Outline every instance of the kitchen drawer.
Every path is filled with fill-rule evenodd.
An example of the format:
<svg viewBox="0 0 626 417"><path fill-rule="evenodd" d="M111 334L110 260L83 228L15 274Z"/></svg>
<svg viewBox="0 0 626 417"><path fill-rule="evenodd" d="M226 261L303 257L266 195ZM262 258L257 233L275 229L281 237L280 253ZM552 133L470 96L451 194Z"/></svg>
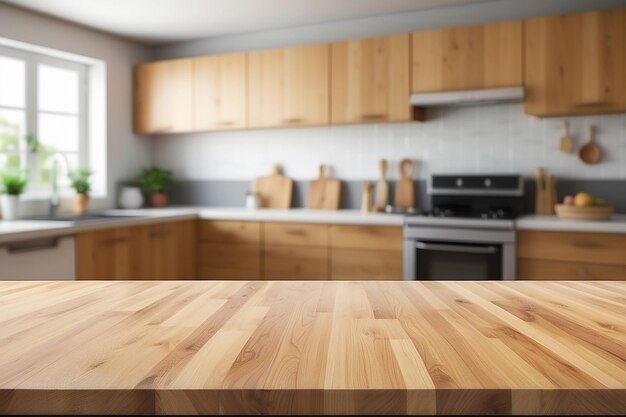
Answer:
<svg viewBox="0 0 626 417"><path fill-rule="evenodd" d="M223 270L227 270L250 271L260 277L261 265L261 250L259 245L241 244L220 244L200 242L198 252L198 263L201 269L208 267Z"/></svg>
<svg viewBox="0 0 626 417"><path fill-rule="evenodd" d="M330 245L334 248L371 249L393 251L402 251L403 243L403 233L401 227L387 226L366 226L344 225L330 225Z"/></svg>
<svg viewBox="0 0 626 417"><path fill-rule="evenodd" d="M328 279L329 275L328 248L308 247L280 246L272 246L270 245L265 247L264 260L264 279L288 279L290 275L292 279Z"/></svg>
<svg viewBox="0 0 626 417"><path fill-rule="evenodd" d="M305 246L327 247L328 243L328 225L293 223L264 223L264 241L266 245Z"/></svg>
<svg viewBox="0 0 626 417"><path fill-rule="evenodd" d="M219 243L261 243L261 224L257 222L223 221L200 221L199 241Z"/></svg>
<svg viewBox="0 0 626 417"><path fill-rule="evenodd" d="M552 261L533 259L520 259L518 262L518 279L523 280L626 280L626 266L562 261Z"/></svg>
<svg viewBox="0 0 626 417"><path fill-rule="evenodd" d="M403 280L403 255L402 251L392 250L373 250L353 249L331 248L331 279L336 280Z"/></svg>
<svg viewBox="0 0 626 417"><path fill-rule="evenodd" d="M518 258L525 259L538 259L558 261L590 262L600 264L626 265L626 234L600 233L570 232L538 231L519 231L517 237Z"/></svg>

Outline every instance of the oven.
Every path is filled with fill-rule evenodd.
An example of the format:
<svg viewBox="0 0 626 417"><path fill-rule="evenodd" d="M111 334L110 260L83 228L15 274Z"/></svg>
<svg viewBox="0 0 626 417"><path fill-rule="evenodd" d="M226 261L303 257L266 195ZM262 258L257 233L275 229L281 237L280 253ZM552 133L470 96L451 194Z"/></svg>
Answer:
<svg viewBox="0 0 626 417"><path fill-rule="evenodd" d="M516 237L513 220L523 211L523 178L519 175L431 175L428 184L430 210L404 217L404 234L403 267L405 280L502 280L516 279Z"/></svg>
<svg viewBox="0 0 626 417"><path fill-rule="evenodd" d="M515 253L515 230L497 229L455 228L416 226L405 226L404 239L404 280L490 280L515 279L516 262Z"/></svg>

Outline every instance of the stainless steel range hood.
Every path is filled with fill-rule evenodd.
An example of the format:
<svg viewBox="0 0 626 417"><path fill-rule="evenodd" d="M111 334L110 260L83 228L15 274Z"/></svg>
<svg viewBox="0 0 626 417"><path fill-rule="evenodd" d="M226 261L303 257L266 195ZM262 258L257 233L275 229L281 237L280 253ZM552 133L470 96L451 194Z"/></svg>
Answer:
<svg viewBox="0 0 626 417"><path fill-rule="evenodd" d="M524 97L524 88L521 86L517 87L512 87L488 89L427 93L416 93L411 95L410 100L411 105L417 107L434 107L479 105L522 101Z"/></svg>

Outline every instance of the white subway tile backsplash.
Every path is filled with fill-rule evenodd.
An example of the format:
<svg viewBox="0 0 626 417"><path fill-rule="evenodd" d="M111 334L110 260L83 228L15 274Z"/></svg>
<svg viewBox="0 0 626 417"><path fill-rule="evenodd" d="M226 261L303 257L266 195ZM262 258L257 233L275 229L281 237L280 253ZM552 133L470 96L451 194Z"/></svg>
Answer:
<svg viewBox="0 0 626 417"><path fill-rule="evenodd" d="M390 160L389 179L398 178L397 162L405 156L419 161L418 175L424 179L431 173L462 172L519 173L532 177L537 166L544 166L550 174L569 178L626 179L626 115L611 115L570 117L570 132L578 148L587 141L587 127L591 124L597 125L597 141L601 145L605 159L596 166L583 165L576 153L564 154L558 150L559 140L563 133L563 118L550 118L542 119L524 115L522 103L484 106L429 109L426 123L400 123L369 125L355 125L286 129L271 129L205 133L156 137L153 149L156 163L173 170L177 178L195 180L247 180L269 172L273 163L278 162L283 166L285 173L295 179L309 179L317 176L319 163L330 164L332 175L348 180L375 179L378 175L378 159L383 158Z"/></svg>

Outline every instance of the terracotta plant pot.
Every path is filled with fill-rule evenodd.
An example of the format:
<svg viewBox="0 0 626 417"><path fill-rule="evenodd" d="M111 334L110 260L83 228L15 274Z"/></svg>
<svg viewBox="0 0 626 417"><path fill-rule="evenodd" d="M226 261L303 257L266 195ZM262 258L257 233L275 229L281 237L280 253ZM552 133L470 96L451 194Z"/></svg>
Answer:
<svg viewBox="0 0 626 417"><path fill-rule="evenodd" d="M163 193L155 193L150 195L150 203L151 207L156 208L164 207L167 205L168 201L167 195Z"/></svg>
<svg viewBox="0 0 626 417"><path fill-rule="evenodd" d="M81 193L77 193L74 197L73 208L73 210L76 215L84 215L87 210L89 202L89 196L86 194Z"/></svg>

